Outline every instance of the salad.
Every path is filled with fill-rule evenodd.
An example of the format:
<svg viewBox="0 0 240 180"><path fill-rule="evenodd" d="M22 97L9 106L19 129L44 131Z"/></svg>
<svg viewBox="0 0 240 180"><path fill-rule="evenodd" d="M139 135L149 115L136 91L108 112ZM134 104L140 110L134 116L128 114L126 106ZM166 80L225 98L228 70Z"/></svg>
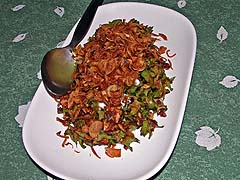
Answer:
<svg viewBox="0 0 240 180"><path fill-rule="evenodd" d="M67 128L64 132L57 132L58 137L64 138L62 146L73 145L72 142L84 149L89 145L95 155L100 158L94 150L94 146L104 146L106 154L111 157L121 157L121 148L116 148L117 143L122 145L125 150L133 151L132 143L139 143L133 132L139 128L141 136L151 138L155 128L162 128L154 118L154 114L164 117L166 116L167 106L164 102L165 96L173 90L171 86L175 77L168 77L165 72L172 68L171 59L177 54L172 54L168 48L164 46L157 46L156 41L168 41L167 36L161 33L157 34L153 33L153 27L141 23L135 19L127 21L123 19L117 19L105 24L100 25L92 37L91 36L85 45L78 44L72 51L75 60L76 70L73 76L73 82L71 88L66 95L56 97L58 113L63 117L57 117L57 121Z"/></svg>

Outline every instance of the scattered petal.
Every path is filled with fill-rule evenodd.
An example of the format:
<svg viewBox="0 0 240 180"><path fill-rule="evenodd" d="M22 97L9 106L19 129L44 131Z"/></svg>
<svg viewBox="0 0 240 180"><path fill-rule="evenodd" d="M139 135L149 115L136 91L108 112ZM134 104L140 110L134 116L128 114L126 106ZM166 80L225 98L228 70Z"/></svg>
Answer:
<svg viewBox="0 0 240 180"><path fill-rule="evenodd" d="M220 146L221 142L221 137L217 134L219 130L215 131L211 128L207 126L204 126L199 128L201 129L195 132L195 133L197 136L195 141L199 146L206 147L207 150L210 151Z"/></svg>
<svg viewBox="0 0 240 180"><path fill-rule="evenodd" d="M55 13L61 17L64 15L64 8L63 7L59 7L57 6L54 11Z"/></svg>
<svg viewBox="0 0 240 180"><path fill-rule="evenodd" d="M41 71L41 69L37 74L37 78L41 80L42 80Z"/></svg>
<svg viewBox="0 0 240 180"><path fill-rule="evenodd" d="M23 127L24 122L26 115L26 114L31 103L30 100L27 104L19 106L18 109L18 114L15 118L15 120L19 123L19 127Z"/></svg>
<svg viewBox="0 0 240 180"><path fill-rule="evenodd" d="M228 36L228 32L226 30L223 26L221 26L218 31L217 33L217 37L220 41L220 43L225 40L226 40Z"/></svg>
<svg viewBox="0 0 240 180"><path fill-rule="evenodd" d="M63 45L65 41L62 41L58 43L56 47L57 48L61 48Z"/></svg>
<svg viewBox="0 0 240 180"><path fill-rule="evenodd" d="M229 75L225 77L224 78L223 80L219 82L221 84L227 88L232 88L236 86L237 86L240 81L239 79L238 79L234 76Z"/></svg>
<svg viewBox="0 0 240 180"><path fill-rule="evenodd" d="M24 8L26 6L22 4L16 6L10 9L13 11L18 11Z"/></svg>
<svg viewBox="0 0 240 180"><path fill-rule="evenodd" d="M186 5L186 1L184 0L179 0L177 3L178 7L181 8L185 7Z"/></svg>
<svg viewBox="0 0 240 180"><path fill-rule="evenodd" d="M13 42L19 42L25 39L25 38L28 33L22 33L24 34L20 34L15 37L12 41Z"/></svg>

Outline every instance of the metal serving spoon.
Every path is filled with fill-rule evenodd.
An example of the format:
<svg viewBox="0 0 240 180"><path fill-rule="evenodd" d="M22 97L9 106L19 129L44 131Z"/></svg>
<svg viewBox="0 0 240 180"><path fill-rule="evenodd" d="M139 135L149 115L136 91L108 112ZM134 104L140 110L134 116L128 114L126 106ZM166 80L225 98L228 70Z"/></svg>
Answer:
<svg viewBox="0 0 240 180"><path fill-rule="evenodd" d="M49 51L44 57L41 66L41 73L44 86L48 93L53 97L58 96L64 95L70 88L72 81L72 74L74 73L75 69L74 61L73 56L71 51L85 36L89 29L98 7L103 4L103 0L92 0L83 15L76 28L71 41L68 46L61 48L56 48Z"/></svg>

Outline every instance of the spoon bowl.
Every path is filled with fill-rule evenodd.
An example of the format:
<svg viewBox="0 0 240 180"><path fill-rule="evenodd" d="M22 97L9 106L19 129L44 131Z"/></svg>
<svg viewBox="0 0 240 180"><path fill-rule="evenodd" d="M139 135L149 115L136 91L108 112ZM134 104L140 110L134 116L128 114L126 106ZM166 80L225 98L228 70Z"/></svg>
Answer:
<svg viewBox="0 0 240 180"><path fill-rule="evenodd" d="M65 47L61 48L56 48L49 51L44 57L41 66L41 70L42 80L45 88L49 94L54 97L63 95L67 93L71 86L72 82L72 76L76 68L75 61L73 57L72 50L77 44L79 44L84 37L87 33L91 25L93 19L96 13L97 9L103 2L103 0L92 0L83 15L76 28L71 41L69 45Z"/></svg>
<svg viewBox="0 0 240 180"><path fill-rule="evenodd" d="M63 48L58 48L50 50L44 57L42 63L42 68L41 70L43 82L46 89L51 96L58 96L63 95L68 91L70 86L71 86L72 80L72 75L76 69L74 64L74 60L71 51L71 47L67 47Z"/></svg>

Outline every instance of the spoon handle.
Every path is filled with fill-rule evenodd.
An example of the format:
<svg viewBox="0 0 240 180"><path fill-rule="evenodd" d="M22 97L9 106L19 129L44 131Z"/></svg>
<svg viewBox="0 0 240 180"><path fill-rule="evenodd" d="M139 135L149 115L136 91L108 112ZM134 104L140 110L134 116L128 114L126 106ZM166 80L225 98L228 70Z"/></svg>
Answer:
<svg viewBox="0 0 240 180"><path fill-rule="evenodd" d="M84 13L79 22L76 28L72 39L69 45L70 47L74 47L84 38L88 31L94 18L96 12L98 7L102 4L104 0L92 0L91 2Z"/></svg>

